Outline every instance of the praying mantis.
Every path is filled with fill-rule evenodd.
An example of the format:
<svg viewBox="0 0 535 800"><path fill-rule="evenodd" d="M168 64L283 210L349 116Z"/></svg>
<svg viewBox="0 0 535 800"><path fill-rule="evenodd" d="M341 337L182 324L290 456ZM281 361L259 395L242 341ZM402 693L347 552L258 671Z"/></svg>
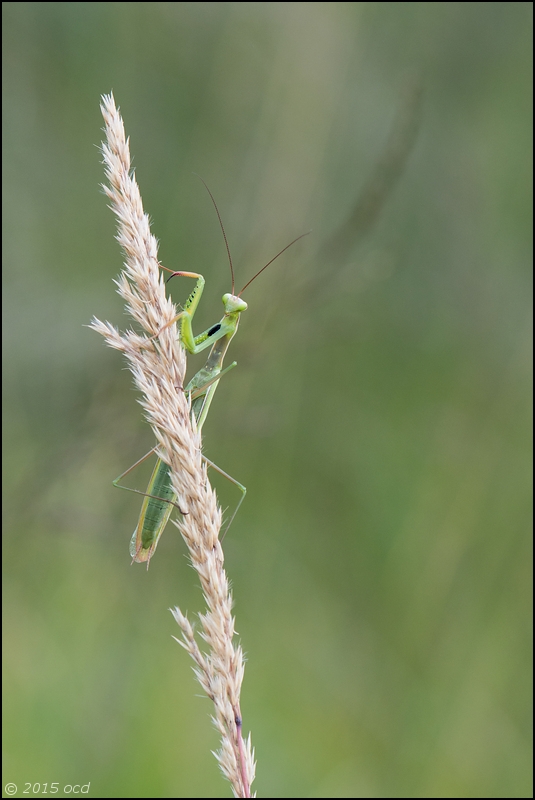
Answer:
<svg viewBox="0 0 535 800"><path fill-rule="evenodd" d="M197 431L201 431L221 377L235 366L235 361L223 370L223 363L229 346L238 329L241 313L249 307L241 297L246 288L277 258L296 242L311 232L300 235L286 246L248 281L239 293L235 295L234 269L227 239L221 217L215 200L207 184L203 181L216 210L225 243L231 274L231 292L223 295L224 314L221 320L197 336L193 335L192 322L205 286L205 279L200 273L166 270L171 272L169 279L178 276L196 279L195 287L174 321L180 320L180 340L190 354L197 354L211 346L206 363L190 380L185 389L191 401L191 415L196 419ZM141 563L146 562L148 566L174 507L180 511L176 495L172 487L168 465L158 458L145 493L122 485L118 482L149 456L153 449L112 482L115 486L144 495L140 516L130 543L130 554L133 561ZM225 529L226 534L246 494L246 488L240 483L203 456L205 462L237 486L242 494L238 503Z"/></svg>

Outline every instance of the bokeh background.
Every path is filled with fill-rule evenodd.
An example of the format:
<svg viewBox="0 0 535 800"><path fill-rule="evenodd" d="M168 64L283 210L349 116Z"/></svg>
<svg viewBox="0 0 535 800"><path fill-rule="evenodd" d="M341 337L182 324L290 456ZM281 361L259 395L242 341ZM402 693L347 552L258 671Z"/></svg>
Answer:
<svg viewBox="0 0 535 800"><path fill-rule="evenodd" d="M531 797L530 646L531 3L14 3L3 3L4 85L4 661L5 782L43 793L43 784L88 784L93 797L230 797L210 750L219 744L186 654L170 637L179 633L167 608L177 603L193 617L204 605L178 532L169 525L149 570L129 563L128 544L141 505L134 495L114 489L111 481L151 447L153 442L122 359L85 327L92 315L128 326L112 282L122 267L113 218L102 192L100 94L113 90L125 120L140 189L166 266L203 272L208 282L194 326L197 332L219 319L230 278L217 218L196 171L207 181L220 206L236 267L238 287L297 234L313 232L273 264L245 294L249 304L230 355L240 365L222 381L204 430L205 454L248 486L248 496L225 541L226 565L233 583L238 630L248 657L242 700L245 730L251 730L258 759L256 790L261 797ZM223 507L233 507L237 493L214 476ZM177 303L187 298L192 282L176 280L169 288ZM143 489L148 470L140 469L131 484ZM204 362L192 358L190 375Z"/></svg>

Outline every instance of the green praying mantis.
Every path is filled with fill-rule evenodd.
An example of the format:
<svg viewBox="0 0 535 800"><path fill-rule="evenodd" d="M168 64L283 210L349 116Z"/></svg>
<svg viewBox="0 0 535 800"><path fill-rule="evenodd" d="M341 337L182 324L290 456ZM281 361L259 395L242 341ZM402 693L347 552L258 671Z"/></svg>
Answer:
<svg viewBox="0 0 535 800"><path fill-rule="evenodd" d="M204 289L205 279L200 273L166 270L171 272L169 279L178 276L196 279L196 284L188 299L174 321L180 320L180 338L188 353L197 354L211 346L206 364L192 377L184 390L191 401L191 414L195 418L197 430L201 431L221 377L237 365L235 361L223 370L223 363L229 346L238 329L241 313L247 309L247 304L241 297L246 288L277 258L296 242L311 232L300 235L284 248L250 279L239 293L235 294L234 270L228 242L220 214L211 191L203 180L215 208L224 238L231 274L231 292L223 295L224 314L221 320L197 336L193 335L192 322ZM115 486L144 495L140 516L130 543L130 554L134 562L147 562L147 569L174 507L181 511L171 484L169 466L158 458L145 493L125 486L118 482L154 452L154 448L112 482ZM225 529L226 534L246 494L246 488L203 455L203 459L206 463L232 482L241 492L241 497Z"/></svg>

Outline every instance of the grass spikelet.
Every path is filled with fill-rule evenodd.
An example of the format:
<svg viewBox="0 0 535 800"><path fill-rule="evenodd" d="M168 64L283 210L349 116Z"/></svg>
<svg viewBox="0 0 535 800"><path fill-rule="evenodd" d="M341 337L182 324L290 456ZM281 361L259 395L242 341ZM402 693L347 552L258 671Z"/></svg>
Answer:
<svg viewBox="0 0 535 800"><path fill-rule="evenodd" d="M122 119L111 93L102 97L101 108L105 123L106 141L101 145L108 184L103 187L118 222L117 239L124 253L124 268L116 282L118 292L125 301L127 311L148 335L141 335L132 331L120 332L112 325L94 318L89 327L103 335L109 347L123 351L142 397L140 401L157 440L157 455L169 465L173 488L186 514L176 523L187 545L192 565L199 577L207 609L200 617L200 638L205 642L201 651L193 627L178 607L171 611L182 632L180 643L193 658L196 676L203 689L214 704L213 721L221 736L221 746L215 756L236 797L251 797L250 788L255 772L254 754L249 736L244 742L239 700L244 668L244 657L240 646L234 643L235 630L231 596L219 537L221 512L201 457L201 440L190 414L190 407L183 388L186 365L185 353L179 341L176 325L177 310L165 294L165 286L159 270L156 238L151 234L148 216L144 213L139 188L130 168L129 142L126 138Z"/></svg>

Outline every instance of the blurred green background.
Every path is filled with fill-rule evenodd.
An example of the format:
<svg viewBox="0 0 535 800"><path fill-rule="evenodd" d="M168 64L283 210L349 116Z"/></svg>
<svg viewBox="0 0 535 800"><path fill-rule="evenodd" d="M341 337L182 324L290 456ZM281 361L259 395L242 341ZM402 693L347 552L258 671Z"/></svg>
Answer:
<svg viewBox="0 0 535 800"><path fill-rule="evenodd" d="M249 304L230 354L240 365L222 381L203 433L206 454L248 486L247 500L225 540L226 566L234 588L237 626L248 659L242 698L245 731L251 730L259 764L254 787L260 797L531 797L530 685L531 321L531 3L4 3L4 659L5 783L91 784L92 797L227 797L231 794L210 751L219 745L187 656L170 636L179 632L167 608L178 603L193 618L204 605L180 537L170 525L148 572L129 561L128 544L141 505L133 495L113 489L111 481L152 446L125 363L85 326L93 315L128 326L112 282L122 267L113 216L102 193L100 94L113 90L125 121L141 191L165 266L203 272L208 284L194 325L197 332L221 318L221 295L230 288L224 246L212 204L194 172L202 174L218 201L235 261L238 287L294 237L310 228L314 232L274 263L245 294ZM192 282L176 280L169 288L176 302L185 301ZM223 506L232 507L237 493L214 477ZM141 469L131 482L142 489L148 474ZM190 374L204 362L193 358Z"/></svg>

